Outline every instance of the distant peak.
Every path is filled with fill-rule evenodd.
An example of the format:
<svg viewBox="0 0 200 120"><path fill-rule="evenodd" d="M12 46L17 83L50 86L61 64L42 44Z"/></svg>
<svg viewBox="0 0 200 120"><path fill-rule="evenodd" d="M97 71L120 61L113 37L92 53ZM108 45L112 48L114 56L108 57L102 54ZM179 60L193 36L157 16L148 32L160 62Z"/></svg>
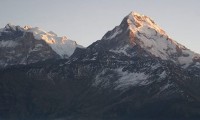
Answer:
<svg viewBox="0 0 200 120"><path fill-rule="evenodd" d="M144 16L144 15L134 11L133 11L128 15L137 16Z"/></svg>
<svg viewBox="0 0 200 120"><path fill-rule="evenodd" d="M4 28L4 29L9 30L16 30L16 26L10 23L6 24L6 26Z"/></svg>
<svg viewBox="0 0 200 120"><path fill-rule="evenodd" d="M5 27L7 27L16 26L14 24L10 23L8 23L8 25L7 23Z"/></svg>
<svg viewBox="0 0 200 120"><path fill-rule="evenodd" d="M24 28L26 30L28 30L32 28L31 26L27 25L25 25Z"/></svg>
<svg viewBox="0 0 200 120"><path fill-rule="evenodd" d="M0 30L0 32L6 32L4 31L9 32L7 31L11 32L20 31L24 31L25 29L24 28L19 26L20 25L15 25L11 23L9 23L5 25L5 27Z"/></svg>
<svg viewBox="0 0 200 120"><path fill-rule="evenodd" d="M3 29L3 31L17 31L18 30L23 31L26 30L24 31L32 29L32 27L28 25L23 26L25 27L20 27L19 25L15 25L11 23L8 23L8 25L7 23Z"/></svg>
<svg viewBox="0 0 200 120"><path fill-rule="evenodd" d="M68 57L72 55L74 51L77 47L81 48L83 47L79 45L74 41L69 39L65 36L60 37L55 33L52 31L50 31L48 32L38 27L32 27L28 25L21 27L17 25L17 26L10 23L3 27L5 28L0 29L0 36L1 36L3 32L4 37L5 36L11 36L16 34L16 35L20 34L20 38L21 36L25 36L26 33L31 33L33 36L35 40L41 40L43 41L51 47L53 51L55 51L60 57L64 58ZM14 36L11 41L17 37ZM10 41L10 38L9 39Z"/></svg>

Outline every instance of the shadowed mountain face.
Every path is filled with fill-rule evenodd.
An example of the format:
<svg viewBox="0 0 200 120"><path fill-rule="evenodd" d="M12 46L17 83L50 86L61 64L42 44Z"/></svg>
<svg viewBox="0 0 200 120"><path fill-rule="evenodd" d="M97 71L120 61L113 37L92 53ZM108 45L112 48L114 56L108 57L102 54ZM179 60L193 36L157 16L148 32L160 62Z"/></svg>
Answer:
<svg viewBox="0 0 200 120"><path fill-rule="evenodd" d="M168 37L166 33L148 17L133 12L124 18L121 24L105 34L101 40L97 41L85 49L77 48L72 56L68 59L53 59L39 62L27 65L16 65L0 70L0 118L5 119L58 119L56 118L71 120L77 119L84 120L105 120L156 119L196 119L200 117L200 70L199 55L191 51Z"/></svg>

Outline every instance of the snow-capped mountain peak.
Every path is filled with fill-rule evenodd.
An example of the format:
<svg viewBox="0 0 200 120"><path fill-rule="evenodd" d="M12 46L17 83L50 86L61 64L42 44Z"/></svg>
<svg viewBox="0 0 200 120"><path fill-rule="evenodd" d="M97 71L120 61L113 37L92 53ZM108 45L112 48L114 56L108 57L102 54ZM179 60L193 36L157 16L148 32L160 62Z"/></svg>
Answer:
<svg viewBox="0 0 200 120"><path fill-rule="evenodd" d="M144 49L149 52L153 55L160 58L164 60L171 60L176 62L184 66L184 67L188 67L193 61L193 59L197 57L200 58L200 56L197 54L191 51L182 45L178 43L169 37L164 30L157 25L153 20L148 17L144 15L140 15L139 13L131 12L128 16L127 22L129 26L129 28L132 33L131 35L135 36L134 37L131 42L132 42L135 44L137 44Z"/></svg>
<svg viewBox="0 0 200 120"><path fill-rule="evenodd" d="M30 28L26 31L28 32L32 32L35 38L35 39L39 40L43 40L52 47L53 50L61 56L64 57L65 55L70 56L71 56L76 48L77 47L81 47L74 41L69 39L65 36L61 37L59 37L53 32L52 31L48 32L45 31L40 28L36 27L34 28Z"/></svg>
<svg viewBox="0 0 200 120"><path fill-rule="evenodd" d="M48 32L38 27L34 27L28 26L22 27L10 24L7 24L4 28L0 29L0 52L1 50L0 59L0 68L12 65L25 64L34 63L39 61L43 61L49 59L54 59L67 58L71 56L74 52L77 47L83 47L79 45L74 41L69 39L65 36L60 37L52 31Z"/></svg>
<svg viewBox="0 0 200 120"><path fill-rule="evenodd" d="M130 49L135 46L138 46L151 55L162 59L163 60L169 60L179 64L183 66L184 68L189 66L196 58L200 59L200 55L197 54L191 51L184 46L178 43L169 37L163 29L159 26L150 18L144 15L140 14L136 12L132 12L126 16L123 20L121 24L105 34L102 40L106 40L115 41L115 44L119 43L116 47L112 47L111 51L114 51L118 53L122 52L128 55L127 50L130 51L129 49Z"/></svg>
<svg viewBox="0 0 200 120"><path fill-rule="evenodd" d="M67 57L71 56L76 48L77 47L83 47L79 45L74 41L69 39L65 36L60 37L55 34L54 32L50 31L48 32L38 27L32 27L27 25L23 27L18 26L11 24L7 24L5 27L0 30L0 32L7 32L20 31L24 33L30 32L28 33L33 33L35 39L38 40L42 40L46 42L56 53L62 57Z"/></svg>

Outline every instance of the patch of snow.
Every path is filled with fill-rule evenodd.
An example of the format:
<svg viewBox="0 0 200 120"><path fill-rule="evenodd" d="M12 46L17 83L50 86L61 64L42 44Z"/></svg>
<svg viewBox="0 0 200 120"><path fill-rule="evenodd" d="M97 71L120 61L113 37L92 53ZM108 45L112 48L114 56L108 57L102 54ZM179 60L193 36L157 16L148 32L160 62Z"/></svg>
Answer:
<svg viewBox="0 0 200 120"><path fill-rule="evenodd" d="M151 70L154 70L160 67L160 64L156 64L151 66Z"/></svg>
<svg viewBox="0 0 200 120"><path fill-rule="evenodd" d="M200 62L196 62L195 66L198 68L200 68Z"/></svg>
<svg viewBox="0 0 200 120"><path fill-rule="evenodd" d="M149 82L145 80L147 80L149 76L143 72L139 73L135 72L132 73L125 71L123 73L122 69L118 69L116 70L117 72L120 76L120 78L115 82L116 86L115 88L116 90L119 89L124 89L128 88L132 86L139 85L147 85L148 83Z"/></svg>
<svg viewBox="0 0 200 120"><path fill-rule="evenodd" d="M41 44L36 44L34 48L33 49L29 51L29 53L32 52L39 51L40 49L43 45Z"/></svg>
<svg viewBox="0 0 200 120"><path fill-rule="evenodd" d="M163 79L167 77L167 75L166 71L164 71L159 75L161 79Z"/></svg>
<svg viewBox="0 0 200 120"><path fill-rule="evenodd" d="M130 88L131 86L135 86L137 85L141 86L150 84L151 82L152 81L148 81L149 75L144 73L145 72L131 72L133 73L126 71L122 71L122 68L117 68L119 69L105 69L96 76L92 85L96 87L99 86L99 87L106 88L110 87L116 90L124 90Z"/></svg>
<svg viewBox="0 0 200 120"><path fill-rule="evenodd" d="M97 56L95 55L98 55L98 52L95 53L93 55Z"/></svg>
<svg viewBox="0 0 200 120"><path fill-rule="evenodd" d="M95 80L92 85L96 87L100 85L101 87L106 88L111 84L111 79L113 76L113 74L109 74L105 76L105 74L106 74L108 70L106 69L103 70L103 71L98 74L95 78Z"/></svg>
<svg viewBox="0 0 200 120"><path fill-rule="evenodd" d="M109 51L117 54L121 53L127 56L131 56L126 52L127 50L130 46L128 45L124 45L126 46L116 49L112 50L114 49L109 50Z"/></svg>
<svg viewBox="0 0 200 120"><path fill-rule="evenodd" d="M36 48L44 46L41 44L36 44L35 46Z"/></svg>
<svg viewBox="0 0 200 120"><path fill-rule="evenodd" d="M16 51L14 50L6 52L10 54L15 54Z"/></svg>
<svg viewBox="0 0 200 120"><path fill-rule="evenodd" d="M178 58L178 62L184 67L182 68L186 68L193 62L193 58L197 55L195 53L189 50L184 50L182 51L184 55L185 54L187 56L181 56Z"/></svg>
<svg viewBox="0 0 200 120"><path fill-rule="evenodd" d="M200 65L200 62L197 62L196 65Z"/></svg>
<svg viewBox="0 0 200 120"><path fill-rule="evenodd" d="M20 53L15 55L17 57L19 57L23 55Z"/></svg>
<svg viewBox="0 0 200 120"><path fill-rule="evenodd" d="M107 39L108 40L112 39L122 32L122 28L121 30L120 27L117 26L114 30L113 32L115 33L112 33L109 37L105 38L102 39Z"/></svg>
<svg viewBox="0 0 200 120"><path fill-rule="evenodd" d="M83 61L92 61L96 60L97 57L95 56L91 58L85 58L81 60Z"/></svg>
<svg viewBox="0 0 200 120"><path fill-rule="evenodd" d="M91 61L96 60L97 57L95 56L91 58L87 58L87 57L81 60L84 61ZM74 60L73 59L73 61L74 61Z"/></svg>
<svg viewBox="0 0 200 120"><path fill-rule="evenodd" d="M160 88L160 92L161 92L167 89L173 85L169 83L167 83L167 84Z"/></svg>
<svg viewBox="0 0 200 120"><path fill-rule="evenodd" d="M89 60L96 60L96 56L94 56L94 57Z"/></svg>
<svg viewBox="0 0 200 120"><path fill-rule="evenodd" d="M0 47L15 47L19 44L17 42L10 40L3 41L5 40L1 41L0 42Z"/></svg>

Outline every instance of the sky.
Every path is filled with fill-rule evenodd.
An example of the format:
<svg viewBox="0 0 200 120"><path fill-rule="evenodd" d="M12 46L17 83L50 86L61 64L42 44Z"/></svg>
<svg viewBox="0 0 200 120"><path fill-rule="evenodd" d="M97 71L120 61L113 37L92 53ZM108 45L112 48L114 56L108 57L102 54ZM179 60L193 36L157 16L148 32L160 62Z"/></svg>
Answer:
<svg viewBox="0 0 200 120"><path fill-rule="evenodd" d="M112 29L116 26L119 25L123 18L127 15L132 11L135 11L141 14L147 15L154 20L157 24L163 28L170 37L180 43L192 50L196 52L200 53L200 40L199 36L200 32L200 0L0 0L0 28L4 27L7 23L11 23L15 25L23 26L28 25L34 27L39 27L46 31L53 31L60 36L66 36L70 39L77 41L77 43L82 45L86 47L97 40L100 40L106 32Z"/></svg>

